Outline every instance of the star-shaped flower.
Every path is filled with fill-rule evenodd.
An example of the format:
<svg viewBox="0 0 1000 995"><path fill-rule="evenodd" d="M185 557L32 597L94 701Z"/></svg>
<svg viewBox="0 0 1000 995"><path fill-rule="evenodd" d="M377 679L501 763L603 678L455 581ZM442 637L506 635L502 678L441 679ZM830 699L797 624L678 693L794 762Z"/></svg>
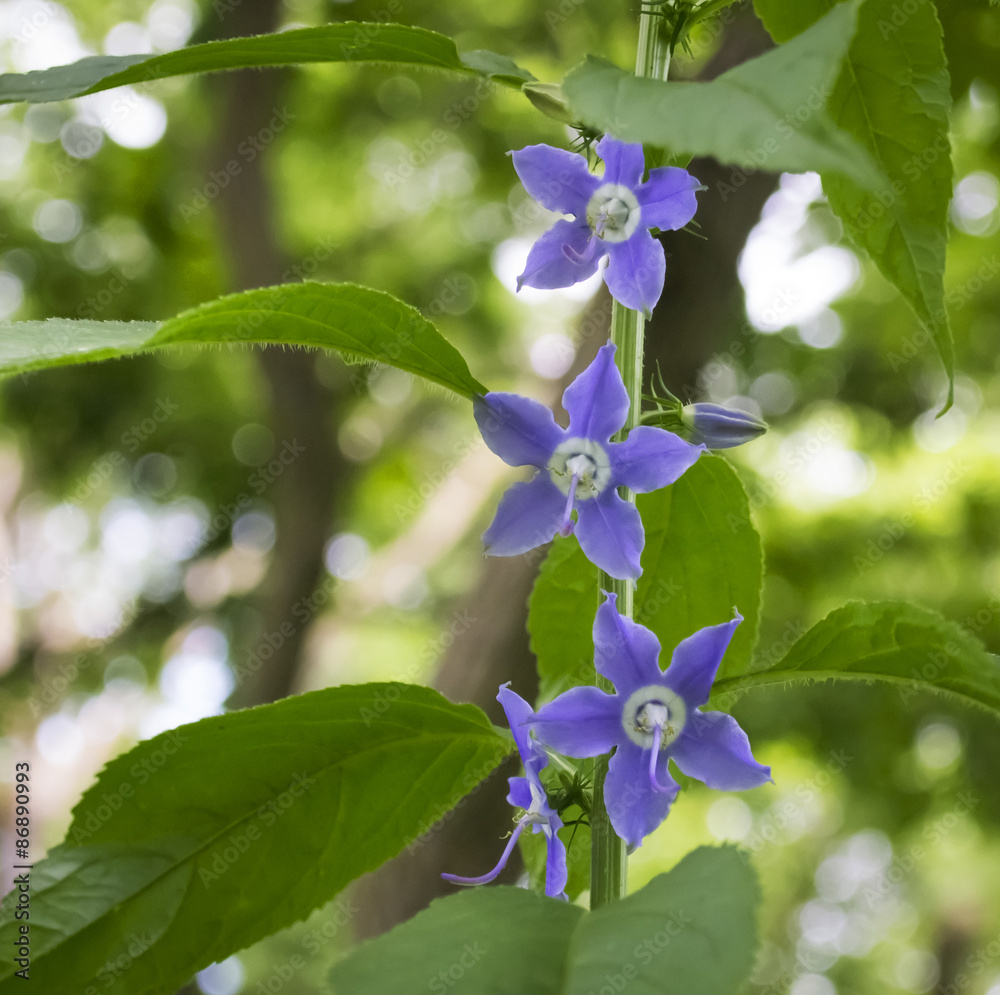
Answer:
<svg viewBox="0 0 1000 995"><path fill-rule="evenodd" d="M615 748L604 786L605 803L615 832L633 848L664 821L680 787L668 772L668 758L685 774L721 791L753 788L770 780L770 768L755 762L746 735L732 716L718 711L702 712L698 707L706 702L725 650L742 617L738 615L730 622L704 628L677 645L667 671L659 669L660 642L650 630L618 614L615 596L610 594L597 612L594 628L596 670L613 683L617 693L611 695L593 686L574 687L540 709L531 724L542 742L569 756L582 758L602 755Z"/></svg>
<svg viewBox="0 0 1000 995"><path fill-rule="evenodd" d="M643 183L644 159L642 144L626 144L606 135L597 145L597 152L606 165L602 178L589 172L585 157L545 145L529 146L512 153L514 166L525 189L539 203L551 210L574 216L574 220L560 220L533 245L518 284L544 289L566 287L593 276L604 254L610 258L603 277L613 297L626 307L649 315L662 293L666 268L664 250L648 229L675 230L690 222L697 208L695 193L701 183L680 167L653 168Z"/></svg>
<svg viewBox="0 0 1000 995"><path fill-rule="evenodd" d="M498 699L503 707L525 770L525 775L509 778L508 803L525 812L518 821L498 863L490 872L477 877L463 877L447 873L441 874L444 879L459 885L475 885L487 883L495 879L504 868L525 826L531 825L534 833L544 832L547 843L546 883L546 896L566 899L565 888L568 878L566 848L557 835L563 824L557 812L549 806L547 796L539 777L539 772L547 766L548 758L545 750L530 738L529 726L533 713L529 704L506 684L499 689Z"/></svg>
<svg viewBox="0 0 1000 995"><path fill-rule="evenodd" d="M565 536L574 531L587 558L613 577L635 579L642 573L639 558L644 542L643 524L635 507L622 499L616 489L623 485L641 494L674 483L697 459L705 447L691 445L668 431L648 426L633 427L624 443L612 443L609 438L625 424L630 402L614 360L615 345L602 346L594 360L563 393L563 406L569 414L569 429L558 427L550 410L538 402L515 394L493 392L475 400L475 417L488 447L511 466L533 465L540 471L531 481L513 485L501 500L495 518L483 537L489 555L514 556L550 541L558 531Z"/></svg>

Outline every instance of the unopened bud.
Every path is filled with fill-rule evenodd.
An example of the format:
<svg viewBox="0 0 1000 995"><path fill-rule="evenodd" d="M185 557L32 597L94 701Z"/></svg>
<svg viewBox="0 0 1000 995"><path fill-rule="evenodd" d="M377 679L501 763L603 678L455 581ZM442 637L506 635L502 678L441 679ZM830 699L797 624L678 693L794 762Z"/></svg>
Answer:
<svg viewBox="0 0 1000 995"><path fill-rule="evenodd" d="M529 82L522 84L522 91L529 101L539 110L547 116L564 124L573 125L577 123L574 118L563 95L561 86L557 84Z"/></svg>
<svg viewBox="0 0 1000 995"><path fill-rule="evenodd" d="M703 443L710 449L719 449L735 447L751 441L764 433L767 429L766 423L758 417L746 411L728 408L719 404L707 402L701 402L687 405L682 410L682 416L685 423L690 429L690 441L695 444Z"/></svg>

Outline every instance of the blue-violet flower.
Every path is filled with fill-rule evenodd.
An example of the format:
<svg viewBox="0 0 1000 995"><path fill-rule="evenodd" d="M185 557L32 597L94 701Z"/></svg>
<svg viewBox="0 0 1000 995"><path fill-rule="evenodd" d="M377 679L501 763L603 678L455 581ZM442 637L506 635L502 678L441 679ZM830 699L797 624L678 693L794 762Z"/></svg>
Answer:
<svg viewBox="0 0 1000 995"><path fill-rule="evenodd" d="M531 723L542 742L571 757L598 757L614 748L604 787L605 802L614 831L633 848L664 821L680 787L667 770L671 758L683 773L717 790L737 790L755 787L770 780L770 768L755 762L746 735L732 716L718 711L702 712L698 707L706 702L725 649L742 617L738 615L730 622L704 628L678 644L665 673L659 667L660 642L650 630L618 614L615 595L607 595L594 620L595 668L615 685L615 695L591 686L574 687L540 709Z"/></svg>
<svg viewBox="0 0 1000 995"><path fill-rule="evenodd" d="M488 447L511 466L534 465L539 471L532 480L512 486L503 496L492 524L482 536L489 555L515 556L550 541L557 532L567 536L574 531L586 556L615 579L636 579L641 573L639 558L644 542L643 524L635 507L620 497L616 489L622 485L642 494L675 482L697 459L705 447L692 445L666 430L648 426L633 427L624 443L610 443L611 436L625 425L630 402L614 360L615 346L609 342L564 392L563 405L569 415L569 429L558 427L550 410L539 402L515 394L493 392L474 400L475 417ZM575 522L571 517L574 507L578 516Z"/></svg>
<svg viewBox="0 0 1000 995"><path fill-rule="evenodd" d="M500 687L497 699L503 707L524 766L525 775L509 778L508 803L525 812L518 821L498 863L490 872L477 877L463 877L447 873L441 874L444 879L459 885L475 885L487 883L495 879L504 868L525 826L531 825L534 833L544 832L547 844L546 881L545 892L548 897L566 898L565 889L568 878L566 847L556 834L563 824L556 811L549 806L546 793L539 777L539 772L547 766L548 757L543 748L530 738L529 725L533 712L529 704L506 684Z"/></svg>
<svg viewBox="0 0 1000 995"><path fill-rule="evenodd" d="M644 159L642 144L626 144L606 135L597 145L597 153L606 165L602 178L589 172L585 157L545 145L532 145L512 153L514 166L525 189L537 201L550 210L572 215L574 220L561 219L533 245L518 284L544 289L567 287L593 276L605 254L610 258L603 277L613 297L626 307L649 315L662 293L665 275L665 251L648 229L675 230L690 222L697 208L695 193L700 187L699 181L679 167L654 168L643 183Z"/></svg>

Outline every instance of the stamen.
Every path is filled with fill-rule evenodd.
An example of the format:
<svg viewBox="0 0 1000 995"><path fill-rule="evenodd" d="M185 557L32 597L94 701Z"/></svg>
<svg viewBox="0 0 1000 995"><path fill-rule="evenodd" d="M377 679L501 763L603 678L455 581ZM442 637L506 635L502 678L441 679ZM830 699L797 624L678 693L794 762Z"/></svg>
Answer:
<svg viewBox="0 0 1000 995"><path fill-rule="evenodd" d="M659 783L656 776L656 762L660 752L662 725L658 722L652 730L653 742L651 749L648 773L652 789L656 792L661 793L669 792L672 789Z"/></svg>
<svg viewBox="0 0 1000 995"><path fill-rule="evenodd" d="M566 537L572 534L575 524L572 519L571 516L575 501L577 488L580 477L580 472L573 473L565 507L563 519L559 531L561 536Z"/></svg>
<svg viewBox="0 0 1000 995"><path fill-rule="evenodd" d="M588 241L586 250L582 253L577 252L570 244L564 244L561 250L564 256L576 265L584 265L590 263L594 256L597 250L597 243L593 235Z"/></svg>
<svg viewBox="0 0 1000 995"><path fill-rule="evenodd" d="M452 883L465 886L473 886L488 883L494 880L504 868L515 845L527 822L527 817L523 817L517 824L496 866L490 871L483 875L476 877L463 877L443 872L440 877Z"/></svg>

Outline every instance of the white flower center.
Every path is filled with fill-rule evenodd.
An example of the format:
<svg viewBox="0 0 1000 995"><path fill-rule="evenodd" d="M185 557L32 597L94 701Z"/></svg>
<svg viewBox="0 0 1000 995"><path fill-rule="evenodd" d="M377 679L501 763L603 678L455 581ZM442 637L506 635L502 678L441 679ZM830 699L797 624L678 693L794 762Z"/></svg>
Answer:
<svg viewBox="0 0 1000 995"><path fill-rule="evenodd" d="M574 438L565 441L557 447L547 465L552 480L563 494L570 495L573 478L577 476L576 499L585 500L596 496L609 485L611 478L610 460L606 451L599 443L586 439Z"/></svg>
<svg viewBox="0 0 1000 995"><path fill-rule="evenodd" d="M591 197L586 207L586 216L588 224L597 237L605 241L615 243L625 241L634 234L639 225L641 210L635 193L630 189L620 184L607 183L600 186Z"/></svg>
<svg viewBox="0 0 1000 995"><path fill-rule="evenodd" d="M661 729L660 750L664 749L676 740L684 728L687 710L683 699L671 690L660 685L650 685L638 689L629 696L624 705L622 715L623 729L631 740L644 749L651 749L654 743L654 730L658 725Z"/></svg>

